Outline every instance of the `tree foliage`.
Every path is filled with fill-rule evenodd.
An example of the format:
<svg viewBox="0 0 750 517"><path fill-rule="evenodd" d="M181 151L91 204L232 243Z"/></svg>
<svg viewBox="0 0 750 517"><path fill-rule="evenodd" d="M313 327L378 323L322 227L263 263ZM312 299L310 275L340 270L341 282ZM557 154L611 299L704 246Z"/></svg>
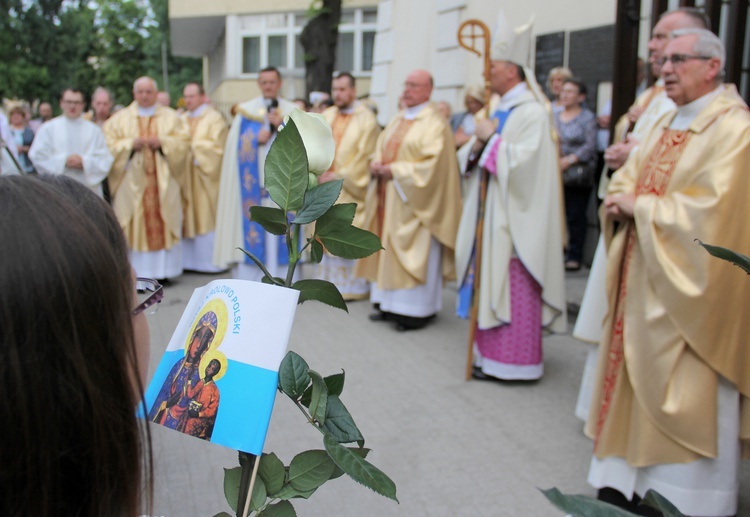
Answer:
<svg viewBox="0 0 750 517"><path fill-rule="evenodd" d="M0 95L7 98L50 101L55 105L58 94L64 87L75 86L90 94L96 86L102 85L113 91L117 103L126 104L131 101L132 82L139 76L150 75L162 86L162 42L166 43L168 54L167 64L169 85L173 100L178 97L184 83L201 80L202 67L200 58L174 58L169 53L168 0L123 0L116 2L81 0L0 0L0 50L4 58L0 61Z"/></svg>
<svg viewBox="0 0 750 517"><path fill-rule="evenodd" d="M332 79L334 71L338 38L338 27L341 17L342 0L322 0L322 4L318 9L311 8L310 19L304 28L300 36L300 40L305 52L306 84L307 95L313 91L319 91L330 92Z"/></svg>

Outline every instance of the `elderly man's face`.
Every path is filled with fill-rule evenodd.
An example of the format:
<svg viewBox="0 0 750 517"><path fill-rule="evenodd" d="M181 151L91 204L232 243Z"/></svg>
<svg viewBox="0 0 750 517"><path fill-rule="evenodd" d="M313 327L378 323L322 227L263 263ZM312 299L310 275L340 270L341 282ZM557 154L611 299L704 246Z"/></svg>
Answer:
<svg viewBox="0 0 750 517"><path fill-rule="evenodd" d="M422 71L416 71L409 74L404 84L404 91L402 97L403 102L406 107L413 107L428 101L430 99L432 88L429 75Z"/></svg>
<svg viewBox="0 0 750 517"><path fill-rule="evenodd" d="M690 26L689 20L684 13L677 12L668 15L659 20L652 30L651 38L648 43L649 59L652 74L658 78L661 74L661 67L660 63L666 47L669 42L669 36L672 31Z"/></svg>
<svg viewBox="0 0 750 517"><path fill-rule="evenodd" d="M153 106L156 102L158 92L153 82L144 79L139 81L134 85L133 96L139 106L146 108Z"/></svg>
<svg viewBox="0 0 750 517"><path fill-rule="evenodd" d="M674 39L669 42L664 52L664 57L668 59L677 56L689 58L682 62L674 64L669 60L662 65L662 73L665 83L665 90L669 98L679 106L687 104L713 90L715 86L715 78L720 67L718 58L703 59L697 55L694 49L697 39L697 35L686 35Z"/></svg>
<svg viewBox="0 0 750 517"><path fill-rule="evenodd" d="M493 91L501 95L501 96L508 92L517 82L518 75L514 70L515 66L514 64L506 61L491 61L490 72L490 82Z"/></svg>
<svg viewBox="0 0 750 517"><path fill-rule="evenodd" d="M112 103L109 94L103 91L98 91L91 100L91 105L98 120L106 120L111 115Z"/></svg>

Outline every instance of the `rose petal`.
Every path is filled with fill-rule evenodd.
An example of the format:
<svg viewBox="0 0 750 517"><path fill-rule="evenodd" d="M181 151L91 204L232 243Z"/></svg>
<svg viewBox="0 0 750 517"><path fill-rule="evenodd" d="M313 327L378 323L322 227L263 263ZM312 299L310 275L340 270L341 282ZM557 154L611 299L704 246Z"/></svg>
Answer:
<svg viewBox="0 0 750 517"><path fill-rule="evenodd" d="M317 176L328 170L330 167L334 158L335 148L331 127L322 115L307 113L295 108L288 116L294 121L303 141L308 159L308 166L309 172L313 173Z"/></svg>

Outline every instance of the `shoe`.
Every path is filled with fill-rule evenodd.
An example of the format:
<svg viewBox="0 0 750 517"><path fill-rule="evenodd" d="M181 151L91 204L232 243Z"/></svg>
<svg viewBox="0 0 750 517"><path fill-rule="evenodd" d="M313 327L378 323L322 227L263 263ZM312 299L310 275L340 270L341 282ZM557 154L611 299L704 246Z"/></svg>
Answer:
<svg viewBox="0 0 750 517"><path fill-rule="evenodd" d="M369 319L372 321L378 322L385 321L390 321L390 313L382 312L383 311L379 311L369 315Z"/></svg>
<svg viewBox="0 0 750 517"><path fill-rule="evenodd" d="M483 380L485 381L494 380L494 378L486 374L482 371L480 367L476 366L473 366L472 369L471 377L476 380Z"/></svg>
<svg viewBox="0 0 750 517"><path fill-rule="evenodd" d="M581 264L579 261L569 260L565 262L565 270L568 271L577 271L581 269Z"/></svg>

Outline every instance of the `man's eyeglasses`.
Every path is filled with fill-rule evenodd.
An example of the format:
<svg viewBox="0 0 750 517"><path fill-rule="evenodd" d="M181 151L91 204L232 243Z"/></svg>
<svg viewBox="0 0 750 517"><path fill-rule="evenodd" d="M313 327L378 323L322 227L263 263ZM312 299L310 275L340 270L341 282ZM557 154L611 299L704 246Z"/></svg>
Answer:
<svg viewBox="0 0 750 517"><path fill-rule="evenodd" d="M658 64L662 66L666 64L667 60L675 66L682 64L689 60L708 60L712 59L712 56L695 55L681 54L674 54L670 56L665 56L658 60Z"/></svg>
<svg viewBox="0 0 750 517"><path fill-rule="evenodd" d="M136 287L138 304L132 312L133 315L137 315L145 311L148 315L155 313L164 295L162 285L153 279L143 278L137 278L136 283Z"/></svg>

